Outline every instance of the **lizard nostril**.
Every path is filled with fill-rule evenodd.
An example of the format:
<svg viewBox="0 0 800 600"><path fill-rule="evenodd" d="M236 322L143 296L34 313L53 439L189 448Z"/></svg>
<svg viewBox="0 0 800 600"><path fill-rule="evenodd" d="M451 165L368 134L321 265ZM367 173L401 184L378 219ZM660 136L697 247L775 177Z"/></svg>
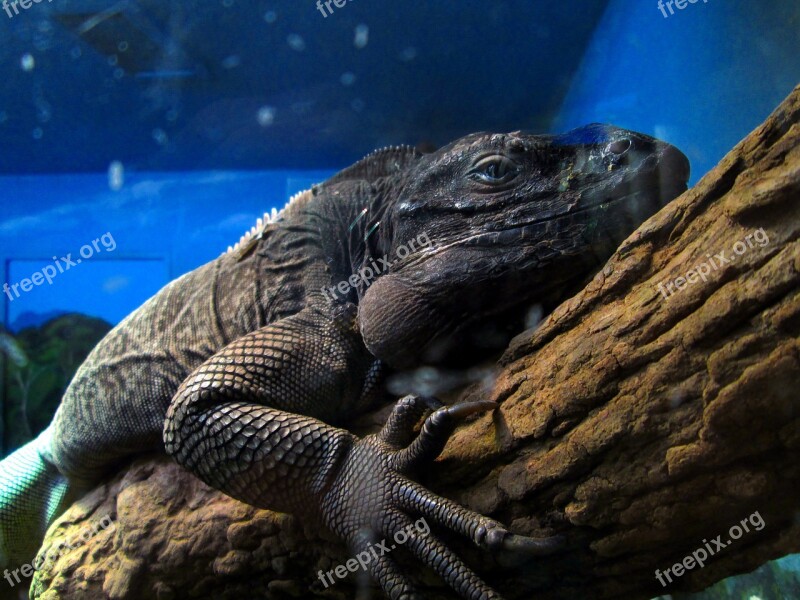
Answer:
<svg viewBox="0 0 800 600"><path fill-rule="evenodd" d="M606 147L606 151L613 154L620 156L624 154L631 148L632 144L630 139L625 138L609 143Z"/></svg>

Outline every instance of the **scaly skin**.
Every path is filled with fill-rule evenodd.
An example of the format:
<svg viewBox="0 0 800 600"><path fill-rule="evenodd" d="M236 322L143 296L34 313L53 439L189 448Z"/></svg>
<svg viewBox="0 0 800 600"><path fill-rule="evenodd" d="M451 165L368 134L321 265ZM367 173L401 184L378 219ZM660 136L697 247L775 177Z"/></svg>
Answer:
<svg viewBox="0 0 800 600"><path fill-rule="evenodd" d="M429 492L409 476L438 455L461 417L495 408L487 401L442 408L434 399L407 397L399 401L381 433L360 439L338 426L383 396L381 380L389 370L474 357L476 351L475 329L514 323L532 303L553 303L604 262L617 245L644 219L685 188L689 163L676 149L645 136L605 126L591 126L560 136L473 134L427 156L405 149L379 151L291 202L280 216L245 238L235 250L173 282L109 333L79 369L49 430L35 446L44 464L56 467L75 489L96 482L125 457L161 447L208 484L248 504L318 518L359 553L371 540L392 536L418 516L461 534L489 552L507 549L538 554L556 550L560 538L534 540L509 533L501 524ZM500 597L435 537L412 533L406 549L434 570L461 596L474 600ZM388 555L369 564L370 573L390 598L418 598L413 584ZM18 560L24 552L13 549L13 539L32 530L10 502L0 499L0 530L6 555ZM385 255L394 259L368 286L362 279L345 292L330 289ZM424 238L431 242L400 255L409 240ZM430 412L416 438L412 426Z"/></svg>

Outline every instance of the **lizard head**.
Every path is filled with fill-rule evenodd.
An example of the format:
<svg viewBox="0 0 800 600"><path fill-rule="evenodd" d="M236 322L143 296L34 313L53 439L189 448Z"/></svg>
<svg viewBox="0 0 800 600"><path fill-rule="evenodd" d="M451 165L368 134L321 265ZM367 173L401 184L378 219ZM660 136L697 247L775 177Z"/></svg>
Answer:
<svg viewBox="0 0 800 600"><path fill-rule="evenodd" d="M517 315L534 304L556 303L577 284L598 270L627 236L666 203L687 189L689 162L677 148L648 136L606 125L594 124L559 135L498 134L482 133L469 135L418 159L405 170L395 198L385 207L379 248L390 257L391 267L367 289L359 304L359 324L368 348L378 357L397 367L437 361L454 349L470 346L483 325L503 316Z"/></svg>

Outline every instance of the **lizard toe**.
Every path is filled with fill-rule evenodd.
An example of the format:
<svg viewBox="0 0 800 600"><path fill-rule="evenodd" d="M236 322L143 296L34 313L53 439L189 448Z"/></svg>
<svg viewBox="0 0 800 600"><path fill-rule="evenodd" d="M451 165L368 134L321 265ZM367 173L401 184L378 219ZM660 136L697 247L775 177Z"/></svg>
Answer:
<svg viewBox="0 0 800 600"><path fill-rule="evenodd" d="M411 513L417 513L472 540L478 547L493 553L505 551L534 555L547 555L561 550L565 545L565 536L559 536L532 538L511 533L499 522L468 509L446 498L434 494L419 484L406 480L400 487L398 496L401 507Z"/></svg>
<svg viewBox="0 0 800 600"><path fill-rule="evenodd" d="M384 530L387 535L394 535L397 540L397 531L392 531L398 524L406 536L405 545L412 554L425 565L431 568L454 590L465 600L502 600L501 596L489 586L462 561L456 554L434 537L430 530L422 533L406 514L394 513L390 521L396 524L393 528Z"/></svg>
<svg viewBox="0 0 800 600"><path fill-rule="evenodd" d="M384 426L376 437L394 450L400 450L406 447L414 438L414 428L425 413L442 407L442 402L433 397L408 395L400 399L395 405Z"/></svg>
<svg viewBox="0 0 800 600"><path fill-rule="evenodd" d="M470 415L488 411L495 409L499 405L490 401L475 401L462 403L450 406L444 406L436 410L427 417L417 438L405 449L398 451L394 459L397 469L402 472L408 471L426 462L434 460L443 450L449 438L460 421Z"/></svg>
<svg viewBox="0 0 800 600"><path fill-rule="evenodd" d="M424 600L413 585L409 578L404 575L394 560L379 547L380 551L375 551L370 541L362 538L353 544L356 560L361 564L366 565L367 572L381 588L388 598L392 600Z"/></svg>

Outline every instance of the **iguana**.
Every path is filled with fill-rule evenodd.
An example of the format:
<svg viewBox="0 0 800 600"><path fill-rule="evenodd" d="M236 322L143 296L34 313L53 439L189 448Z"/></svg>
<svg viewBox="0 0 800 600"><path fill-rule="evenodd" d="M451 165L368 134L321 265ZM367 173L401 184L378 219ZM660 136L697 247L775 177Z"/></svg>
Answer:
<svg viewBox="0 0 800 600"><path fill-rule="evenodd" d="M354 415L385 396L383 381L389 372L471 356L481 344L471 332L521 316L533 303L554 302L600 267L621 241L662 205L686 189L689 162L675 147L648 136L597 123L560 135L478 133L467 136L426 155L406 146L379 150L321 184L295 196L280 213L268 216L219 258L173 281L108 333L77 371L50 426L38 438L0 462L0 538L4 566L31 560L50 522L77 494L106 477L131 456L161 448L206 483L247 504L316 518L359 553L374 539L388 538L420 517L461 534L488 551L508 549L546 554L560 546L560 538L533 539L509 533L501 524L436 495L409 478L412 471L438 456L457 423L468 415L497 408L493 402L481 401L445 406L432 398L408 396L398 401L381 432L359 438L341 427ZM441 576L460 596L474 600L500 597L435 536L421 536L411 527L406 549ZM412 579L387 555L369 563L370 574L390 598L418 598ZM379 270L368 279L367 267Z"/></svg>

